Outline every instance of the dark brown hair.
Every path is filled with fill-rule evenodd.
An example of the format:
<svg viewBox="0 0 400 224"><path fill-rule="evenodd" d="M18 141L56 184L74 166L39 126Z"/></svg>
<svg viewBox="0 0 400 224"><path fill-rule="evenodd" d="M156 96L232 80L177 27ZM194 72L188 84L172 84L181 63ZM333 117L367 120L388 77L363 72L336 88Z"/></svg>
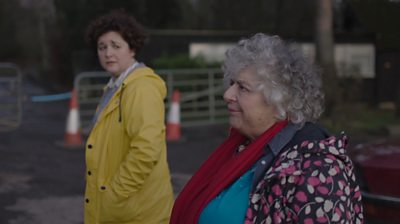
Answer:
<svg viewBox="0 0 400 224"><path fill-rule="evenodd" d="M122 37L128 44L131 49L137 54L139 53L144 45L147 36L143 27L134 17L128 14L123 10L114 10L109 13L105 15L99 17L91 22L88 27L86 31L86 41L92 49L97 49L97 42L99 37L105 33L112 31L119 33Z"/></svg>

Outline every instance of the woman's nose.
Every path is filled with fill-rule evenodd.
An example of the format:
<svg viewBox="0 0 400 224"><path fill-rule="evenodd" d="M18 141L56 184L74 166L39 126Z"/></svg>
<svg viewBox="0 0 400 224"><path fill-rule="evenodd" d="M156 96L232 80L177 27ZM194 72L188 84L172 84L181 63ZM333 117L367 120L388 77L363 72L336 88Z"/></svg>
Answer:
<svg viewBox="0 0 400 224"><path fill-rule="evenodd" d="M231 102L235 100L236 98L235 99L234 89L234 85L231 85L225 92L223 96L225 102Z"/></svg>
<svg viewBox="0 0 400 224"><path fill-rule="evenodd" d="M113 52L112 51L110 48L106 48L108 49L105 49L105 56L107 57L111 56Z"/></svg>

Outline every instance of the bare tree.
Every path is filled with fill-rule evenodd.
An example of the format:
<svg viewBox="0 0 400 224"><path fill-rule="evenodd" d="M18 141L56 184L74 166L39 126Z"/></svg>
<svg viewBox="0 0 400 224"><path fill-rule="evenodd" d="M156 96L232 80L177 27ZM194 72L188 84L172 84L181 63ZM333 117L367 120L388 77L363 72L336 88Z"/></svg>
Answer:
<svg viewBox="0 0 400 224"><path fill-rule="evenodd" d="M334 46L333 23L333 0L315 0L316 6L316 30L315 34L316 48L316 59L322 68L323 72L323 79L326 96L326 104L325 102L327 116L331 115L333 109L337 104L340 99L341 94L339 90L338 77L336 76L336 72L334 60Z"/></svg>

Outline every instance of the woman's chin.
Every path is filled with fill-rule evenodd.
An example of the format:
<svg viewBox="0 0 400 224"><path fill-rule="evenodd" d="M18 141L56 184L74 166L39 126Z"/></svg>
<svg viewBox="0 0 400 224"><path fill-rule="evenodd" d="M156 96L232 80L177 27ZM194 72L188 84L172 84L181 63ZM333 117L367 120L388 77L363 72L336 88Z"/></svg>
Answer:
<svg viewBox="0 0 400 224"><path fill-rule="evenodd" d="M231 117L230 119L229 117L229 123L230 127L234 128L235 129L239 129L240 125L239 127L237 119Z"/></svg>
<svg viewBox="0 0 400 224"><path fill-rule="evenodd" d="M105 69L105 70L110 73L114 75L115 74L119 74L118 69L113 66L107 66L103 68Z"/></svg>

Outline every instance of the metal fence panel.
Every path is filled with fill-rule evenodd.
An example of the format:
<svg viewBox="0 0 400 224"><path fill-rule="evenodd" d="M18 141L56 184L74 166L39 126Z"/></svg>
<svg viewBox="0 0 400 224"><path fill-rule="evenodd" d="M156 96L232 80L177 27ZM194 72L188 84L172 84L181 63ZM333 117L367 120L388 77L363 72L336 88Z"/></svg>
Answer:
<svg viewBox="0 0 400 224"><path fill-rule="evenodd" d="M156 70L156 73L160 75L166 82L168 90L168 95L165 101L166 105L166 114L167 116L171 96L174 90L179 90L181 94L180 106L181 110L181 125L185 126L202 125L227 122L227 112L225 104L223 100L223 85L222 80L223 76L221 70L217 69L169 69L167 70ZM84 72L77 75L75 79L75 88L78 93L78 100L82 129L84 133L90 129L91 121L98 103L102 94L104 85L108 82L110 76L107 72L99 71Z"/></svg>
<svg viewBox="0 0 400 224"><path fill-rule="evenodd" d="M11 63L0 63L0 131L8 131L13 130L19 127L21 123L22 117L22 87L21 89L22 81L22 75L19 68L15 65Z"/></svg>

